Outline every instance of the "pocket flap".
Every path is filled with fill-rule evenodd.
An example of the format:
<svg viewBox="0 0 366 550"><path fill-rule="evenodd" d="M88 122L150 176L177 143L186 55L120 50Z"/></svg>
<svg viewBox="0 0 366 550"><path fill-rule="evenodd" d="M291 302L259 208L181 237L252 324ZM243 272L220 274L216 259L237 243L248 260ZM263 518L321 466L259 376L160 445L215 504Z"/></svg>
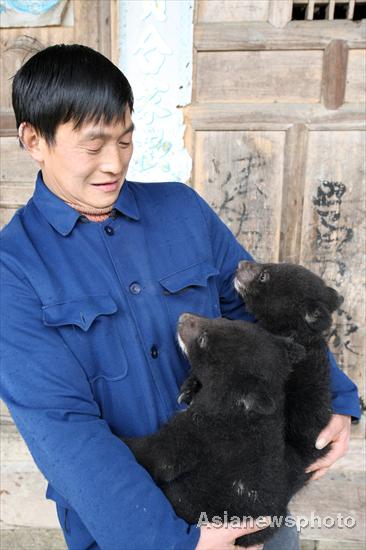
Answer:
<svg viewBox="0 0 366 550"><path fill-rule="evenodd" d="M209 277L217 275L220 273L217 268L204 262L200 262L165 277L159 280L160 284L168 291L171 293L175 293L185 288L193 286L207 286L207 282Z"/></svg>
<svg viewBox="0 0 366 550"><path fill-rule="evenodd" d="M58 304L48 305L42 307L44 324L48 326L77 325L83 330L87 331L95 319L101 315L107 315L115 313L118 309L116 304L112 297L108 294L101 294L81 297L81 298Z"/></svg>

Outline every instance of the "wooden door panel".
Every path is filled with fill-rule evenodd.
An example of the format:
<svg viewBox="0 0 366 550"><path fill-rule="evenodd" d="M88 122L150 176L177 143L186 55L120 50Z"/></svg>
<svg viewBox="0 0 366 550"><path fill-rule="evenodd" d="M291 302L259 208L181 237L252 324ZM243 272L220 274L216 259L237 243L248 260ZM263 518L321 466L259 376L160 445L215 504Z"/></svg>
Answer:
<svg viewBox="0 0 366 550"><path fill-rule="evenodd" d="M195 187L226 223L241 243L259 260L272 261L278 260L283 170L284 132L234 132L212 131L208 132L197 132L195 139L195 160L194 177Z"/></svg>
<svg viewBox="0 0 366 550"><path fill-rule="evenodd" d="M306 169L300 261L322 276L333 285L344 298L344 302L336 319L331 338L331 344L338 361L358 384L361 392L363 391L363 379L365 344L364 320L365 316L365 302L362 290L365 280L365 263L364 256L365 234L365 218L364 214L365 196L365 164L366 136L364 132L338 132L309 132Z"/></svg>
<svg viewBox="0 0 366 550"><path fill-rule="evenodd" d="M315 103L320 102L320 90L322 67L322 51L301 51L291 52L285 51L257 52L237 52L200 52L197 57L197 101L204 102L233 101L261 103L262 102Z"/></svg>

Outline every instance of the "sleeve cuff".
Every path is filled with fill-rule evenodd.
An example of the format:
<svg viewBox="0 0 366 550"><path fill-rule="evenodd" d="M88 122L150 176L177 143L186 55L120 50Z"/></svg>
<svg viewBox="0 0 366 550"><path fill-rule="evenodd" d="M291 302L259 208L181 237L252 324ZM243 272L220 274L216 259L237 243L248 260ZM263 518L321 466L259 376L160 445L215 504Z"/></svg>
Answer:
<svg viewBox="0 0 366 550"><path fill-rule="evenodd" d="M340 393L342 394L333 395L332 404L333 412L336 414L340 414L347 415L352 417L352 421L358 421L361 415L360 403L358 398L357 389L355 388L352 392Z"/></svg>

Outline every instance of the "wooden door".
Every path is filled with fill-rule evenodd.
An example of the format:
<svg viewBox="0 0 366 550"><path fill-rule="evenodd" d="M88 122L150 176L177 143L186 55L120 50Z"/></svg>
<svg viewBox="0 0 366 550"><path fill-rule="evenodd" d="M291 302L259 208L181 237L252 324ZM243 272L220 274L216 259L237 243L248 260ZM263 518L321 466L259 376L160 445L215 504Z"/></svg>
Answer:
<svg viewBox="0 0 366 550"><path fill-rule="evenodd" d="M198 0L195 13L193 101L185 110L188 143L193 159L192 184L219 213L239 239L258 260L301 262L325 277L345 298L337 317L331 343L339 363L359 385L362 393L364 383L363 348L364 335L363 328L365 309L362 286L364 282L365 130L365 102L366 20L346 19L352 15L361 16L366 10L366 2L346 2L348 10L343 10L344 19L330 19L329 10L333 6L333 18L337 2L325 1L316 3L324 6L324 19L292 19L301 15L297 8L304 6L304 18L315 5L312 1L267 0Z"/></svg>
<svg viewBox="0 0 366 550"><path fill-rule="evenodd" d="M195 8L193 97L191 105L183 108L187 125L186 140L193 159L192 184L217 211L241 242L258 260L299 262L323 276L345 299L336 316L330 344L340 366L357 383L364 402L365 376L365 256L365 115L366 5L365 1L300 0L197 0ZM364 518L362 498L359 489L362 484L362 441L354 439L351 445L351 454L338 464L332 475L312 486L308 492L300 496L293 509L299 513L315 511L322 514L354 511L358 525L352 530L322 529L305 531L306 538L357 540L363 539ZM364 421L352 429L354 438L364 437Z"/></svg>

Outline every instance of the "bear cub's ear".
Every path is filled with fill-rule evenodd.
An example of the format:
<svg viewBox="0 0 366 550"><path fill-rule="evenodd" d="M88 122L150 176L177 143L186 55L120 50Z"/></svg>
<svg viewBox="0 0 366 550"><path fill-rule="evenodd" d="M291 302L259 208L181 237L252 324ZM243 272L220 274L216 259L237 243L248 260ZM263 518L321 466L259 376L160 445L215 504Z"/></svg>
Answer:
<svg viewBox="0 0 366 550"><path fill-rule="evenodd" d="M331 322L331 314L340 307L344 300L344 298L338 294L336 290L330 287L326 287L322 301L311 300L307 300L305 307L304 319L308 325L312 326L315 329L320 329L324 328L324 323L327 324Z"/></svg>
<svg viewBox="0 0 366 550"><path fill-rule="evenodd" d="M340 307L344 300L343 296L340 296L338 292L334 289L333 288L328 286L326 289L327 295L327 302L331 312L333 312Z"/></svg>

